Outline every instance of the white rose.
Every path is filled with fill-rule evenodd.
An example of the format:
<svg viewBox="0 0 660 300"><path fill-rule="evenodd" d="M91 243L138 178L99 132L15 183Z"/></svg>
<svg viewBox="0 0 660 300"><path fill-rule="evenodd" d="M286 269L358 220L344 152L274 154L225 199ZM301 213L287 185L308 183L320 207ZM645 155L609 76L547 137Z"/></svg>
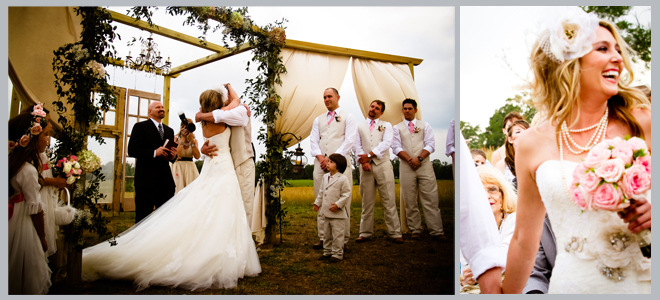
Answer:
<svg viewBox="0 0 660 300"><path fill-rule="evenodd" d="M570 60L581 57L588 53L592 50L592 45L595 41L596 37L596 32L599 26L599 19L595 14L591 13L588 14L579 7L563 7L557 9L548 20L545 27L550 31L550 50L555 57L561 61Z"/></svg>
<svg viewBox="0 0 660 300"><path fill-rule="evenodd" d="M69 185L74 183L76 179L76 177L75 176L71 176L67 178L66 183L69 184Z"/></svg>
<svg viewBox="0 0 660 300"><path fill-rule="evenodd" d="M74 162L76 163L72 166L76 169L80 169L80 165L79 162Z"/></svg>
<svg viewBox="0 0 660 300"><path fill-rule="evenodd" d="M71 163L65 163L63 168L63 172L66 174L68 174L70 172L72 165Z"/></svg>

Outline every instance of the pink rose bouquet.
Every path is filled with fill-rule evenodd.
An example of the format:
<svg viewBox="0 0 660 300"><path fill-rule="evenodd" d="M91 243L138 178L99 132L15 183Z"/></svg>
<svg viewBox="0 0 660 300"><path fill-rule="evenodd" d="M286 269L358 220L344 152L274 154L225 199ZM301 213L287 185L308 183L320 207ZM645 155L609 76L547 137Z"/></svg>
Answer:
<svg viewBox="0 0 660 300"><path fill-rule="evenodd" d="M59 176L67 178L67 184L73 184L76 179L80 179L80 176L83 172L76 156L74 155L70 155L59 160L53 169L58 170Z"/></svg>
<svg viewBox="0 0 660 300"><path fill-rule="evenodd" d="M617 138L602 141L591 149L586 157L576 168L573 174L573 180L569 192L571 200L583 210L597 210L620 211L630 205L630 199L646 199L647 193L651 188L651 158L645 141L636 137L623 139Z"/></svg>

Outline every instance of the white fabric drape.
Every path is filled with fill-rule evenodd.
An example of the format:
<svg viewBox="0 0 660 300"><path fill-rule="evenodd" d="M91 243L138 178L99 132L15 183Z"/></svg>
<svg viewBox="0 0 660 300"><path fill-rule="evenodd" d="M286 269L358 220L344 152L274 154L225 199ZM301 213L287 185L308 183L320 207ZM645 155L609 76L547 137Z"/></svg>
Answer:
<svg viewBox="0 0 660 300"><path fill-rule="evenodd" d="M255 191L253 204L252 215L252 220L249 220L252 233L255 234L257 244L263 244L265 237L265 229L267 225L267 219L265 215L266 208L265 197L265 192L267 189L263 188L264 182L263 178L261 178L258 183Z"/></svg>
<svg viewBox="0 0 660 300"><path fill-rule="evenodd" d="M415 99L418 103L418 110L416 118L421 120L421 108L418 95L410 69L407 64L398 64L364 59L354 58L352 64L353 83L359 104L364 117L366 118L370 103L374 100L380 100L386 103L386 109L380 119L395 125L403 121L403 116L401 112L402 101L407 98Z"/></svg>
<svg viewBox="0 0 660 300"><path fill-rule="evenodd" d="M323 93L326 88L333 87L339 90L344 79L350 58L347 57L283 48L281 54L287 73L281 76L282 86L276 86L276 91L281 98L280 107L282 114L275 122L276 131L282 133L290 132L303 139L309 136L314 119L327 110L323 102ZM298 142L293 138L288 147Z"/></svg>
<svg viewBox="0 0 660 300"><path fill-rule="evenodd" d="M78 41L82 30L81 21L81 16L76 15L72 7L8 7L8 37L9 45L8 50L10 66L14 69L10 73L10 77L22 101L27 104L31 104L35 101L39 101L45 104L45 107L53 111L52 102L57 100L56 88L53 83L55 79L52 66L54 56L53 51L68 43L74 43Z"/></svg>

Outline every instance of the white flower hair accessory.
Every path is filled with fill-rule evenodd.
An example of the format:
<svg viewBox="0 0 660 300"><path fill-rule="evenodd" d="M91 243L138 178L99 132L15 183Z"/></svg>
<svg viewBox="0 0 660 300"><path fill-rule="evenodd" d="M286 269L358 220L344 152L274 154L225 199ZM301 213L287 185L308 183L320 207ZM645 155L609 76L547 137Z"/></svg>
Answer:
<svg viewBox="0 0 660 300"><path fill-rule="evenodd" d="M224 104L228 99L228 91L224 84L219 86L215 86L211 89L217 92L221 95L221 99Z"/></svg>
<svg viewBox="0 0 660 300"><path fill-rule="evenodd" d="M568 60L572 60L583 56L591 51L596 38L596 32L599 26L599 18L593 13L587 13L579 7L562 7L555 10L546 21L542 28L540 47L547 56L557 63L561 63Z"/></svg>

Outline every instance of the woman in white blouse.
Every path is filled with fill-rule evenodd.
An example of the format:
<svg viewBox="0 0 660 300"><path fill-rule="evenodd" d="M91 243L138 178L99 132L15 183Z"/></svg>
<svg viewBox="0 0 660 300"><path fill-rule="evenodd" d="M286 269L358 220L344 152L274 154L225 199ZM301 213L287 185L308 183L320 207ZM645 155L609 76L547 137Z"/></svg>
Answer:
<svg viewBox="0 0 660 300"><path fill-rule="evenodd" d="M510 242L512 238L515 227L517 195L512 185L499 170L489 166L479 166L477 170L490 204L500 236L502 242L501 246L504 252L507 253ZM473 293L479 291L472 287L476 281L465 259L461 256L462 274L461 278L462 292Z"/></svg>

